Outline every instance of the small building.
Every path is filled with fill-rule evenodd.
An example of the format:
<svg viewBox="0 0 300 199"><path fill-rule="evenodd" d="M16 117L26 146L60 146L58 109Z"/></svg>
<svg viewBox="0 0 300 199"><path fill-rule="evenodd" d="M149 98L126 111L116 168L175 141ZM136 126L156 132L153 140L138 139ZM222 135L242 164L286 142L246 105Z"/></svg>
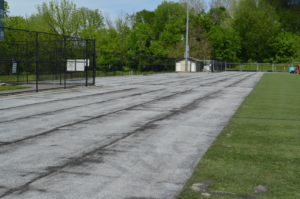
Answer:
<svg viewBox="0 0 300 199"><path fill-rule="evenodd" d="M191 57L189 57L188 60L188 68L187 72L198 72L202 71L201 64L204 61ZM185 58L181 58L181 59L176 60L176 72L185 72Z"/></svg>

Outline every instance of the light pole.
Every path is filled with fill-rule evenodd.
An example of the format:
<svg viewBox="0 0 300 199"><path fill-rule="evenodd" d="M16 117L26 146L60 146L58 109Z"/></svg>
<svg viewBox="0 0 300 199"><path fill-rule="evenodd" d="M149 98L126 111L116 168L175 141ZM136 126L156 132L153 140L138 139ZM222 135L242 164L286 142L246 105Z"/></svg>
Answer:
<svg viewBox="0 0 300 199"><path fill-rule="evenodd" d="M187 0L187 18L186 33L186 45L185 60L185 70L187 73L188 69L188 61L189 53L188 38L188 33L189 17L189 3Z"/></svg>

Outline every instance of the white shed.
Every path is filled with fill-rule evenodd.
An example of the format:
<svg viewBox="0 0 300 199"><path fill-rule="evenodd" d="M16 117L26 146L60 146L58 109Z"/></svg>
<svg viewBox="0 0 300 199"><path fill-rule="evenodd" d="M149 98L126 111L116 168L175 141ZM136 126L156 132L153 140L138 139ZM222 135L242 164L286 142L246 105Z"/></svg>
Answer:
<svg viewBox="0 0 300 199"><path fill-rule="evenodd" d="M188 68L187 72L200 72L201 70L201 64L202 60L199 60L195 58L189 57L188 60ZM185 58L181 58L181 59L176 60L176 72L185 72Z"/></svg>

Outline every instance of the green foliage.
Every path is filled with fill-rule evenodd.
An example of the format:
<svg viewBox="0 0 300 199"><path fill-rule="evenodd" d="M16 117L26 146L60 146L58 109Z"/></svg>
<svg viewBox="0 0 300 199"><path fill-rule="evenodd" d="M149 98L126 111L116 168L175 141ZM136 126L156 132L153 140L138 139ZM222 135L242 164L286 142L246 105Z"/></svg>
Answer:
<svg viewBox="0 0 300 199"><path fill-rule="evenodd" d="M235 15L233 27L239 32L242 43L242 52L241 57L245 59L252 59L261 60L265 58L270 58L273 56L268 48L270 44L275 37L279 30L280 25L278 22L278 16L276 15L275 8L270 5L263 0L241 0L238 8L235 13Z"/></svg>
<svg viewBox="0 0 300 199"><path fill-rule="evenodd" d="M276 60L288 60L291 58L300 56L300 37L294 34L287 32L280 32L273 41L270 45L271 48L275 55Z"/></svg>
<svg viewBox="0 0 300 199"><path fill-rule="evenodd" d="M208 14L208 15L212 20L214 25L216 25L220 26L222 22L223 22L228 18L230 17L229 13L224 6L222 6L218 8L211 8Z"/></svg>
<svg viewBox="0 0 300 199"><path fill-rule="evenodd" d="M209 39L210 40L213 47L212 56L216 58L235 61L236 59L237 61L237 55L240 53L241 49L241 41L237 31L233 29L225 28L218 26L212 26L208 35Z"/></svg>
<svg viewBox="0 0 300 199"><path fill-rule="evenodd" d="M8 16L9 12L10 13L9 9L10 9L8 5L8 2L6 1L4 1L4 12L5 16Z"/></svg>
<svg viewBox="0 0 300 199"><path fill-rule="evenodd" d="M276 7L276 12L279 16L280 17L279 21L283 30L294 33L300 34L300 3L299 1L289 0L267 0L275 9Z"/></svg>
<svg viewBox="0 0 300 199"><path fill-rule="evenodd" d="M38 10L37 17L40 17L44 23L48 26L49 30L57 34L75 36L90 37L95 36L91 33L104 26L102 13L98 9L94 10L85 7L77 8L76 4L67 0L62 0L59 2L56 0L51 0L48 4L44 3L36 6L37 10Z"/></svg>
<svg viewBox="0 0 300 199"><path fill-rule="evenodd" d="M229 61L242 60L276 60L286 59L290 60L299 58L300 5L291 4L291 1L275 0L229 0L229 4L223 5L219 1L218 6L214 6L207 12L203 11L203 1L192 1L189 17L189 36L190 56L198 58L213 57L225 59ZM6 15L5 22L6 26L14 28L53 33L61 35L69 35L77 37L96 39L96 50L103 51L144 54L182 58L185 51L185 41L180 40L186 33L186 0L182 0L178 2L164 1L153 11L143 10L132 15L123 15L115 20L115 26L112 21L103 17L101 11L84 7L78 7L70 0L51 0L50 2L37 5L37 13L27 17L13 16ZM11 31L6 31L6 40L15 41L27 41L26 35ZM9 6L5 0L5 12L9 14ZM7 46L1 44L1 50L6 53ZM101 55L97 61L101 62L103 58ZM109 28L105 28L104 21L106 22Z"/></svg>
<svg viewBox="0 0 300 199"><path fill-rule="evenodd" d="M143 10L141 11L136 13L136 21L137 23L141 23L152 24L155 17L155 12L151 11Z"/></svg>
<svg viewBox="0 0 300 199"><path fill-rule="evenodd" d="M138 23L135 28L130 31L129 40L128 46L131 52L137 54L150 54L150 49L149 49L151 42L151 28L150 24L146 23Z"/></svg>
<svg viewBox="0 0 300 199"><path fill-rule="evenodd" d="M161 35L162 32L168 32L178 34L179 27L185 22L184 18L186 18L186 12L180 4L178 3L163 1L162 4L158 5L157 9L155 11L155 16L154 21L153 28L155 39L159 39ZM169 43L172 44L172 42Z"/></svg>

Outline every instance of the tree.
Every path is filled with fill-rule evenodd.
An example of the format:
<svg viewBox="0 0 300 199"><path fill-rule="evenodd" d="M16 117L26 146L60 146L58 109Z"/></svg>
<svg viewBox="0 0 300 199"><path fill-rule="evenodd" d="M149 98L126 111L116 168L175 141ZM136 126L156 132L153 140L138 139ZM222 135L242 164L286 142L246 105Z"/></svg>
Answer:
<svg viewBox="0 0 300 199"><path fill-rule="evenodd" d="M236 10L234 17L233 26L239 33L241 38L242 47L242 51L241 58L246 59L262 60L266 58L271 58L272 56L269 46L272 41L276 36L279 30L280 25L278 22L278 17L276 13L274 8L268 3L264 0L241 0Z"/></svg>
<svg viewBox="0 0 300 199"><path fill-rule="evenodd" d="M153 11L142 10L142 11L136 13L136 23L145 23L150 24L152 25L154 21L155 17L155 12Z"/></svg>
<svg viewBox="0 0 300 199"><path fill-rule="evenodd" d="M48 5L45 2L36 6L37 10L38 10L37 17L41 17L43 21L49 28L54 33L63 35L80 36L82 32L84 36L87 36L87 32L96 31L104 26L103 21L103 17L101 13L98 9L94 10L85 7L77 8L76 5L68 0L62 0L59 2L56 0L51 0Z"/></svg>
<svg viewBox="0 0 300 199"><path fill-rule="evenodd" d="M299 34L300 34L300 1L296 0L267 0L275 9L280 18L279 21L281 25L282 29L283 29L289 32L293 32Z"/></svg>
<svg viewBox="0 0 300 199"><path fill-rule="evenodd" d="M191 13L195 15L199 13L207 8L207 5L205 1L203 0L179 0L179 3L183 6L186 11L187 9L187 2L189 2L189 9Z"/></svg>
<svg viewBox="0 0 300 199"><path fill-rule="evenodd" d="M4 1L4 12L5 16L9 16L7 15L11 12L8 10L10 9L7 1Z"/></svg>
<svg viewBox="0 0 300 199"><path fill-rule="evenodd" d="M222 6L226 8L226 9L232 17L234 12L234 11L238 4L238 2L241 0L211 0L209 4L210 4L210 8L218 8Z"/></svg>
<svg viewBox="0 0 300 199"><path fill-rule="evenodd" d="M229 12L228 12L224 6L220 6L219 8L211 8L208 14L208 16L212 19L213 23L213 25L217 25L220 26L222 22L223 23L229 18L230 18Z"/></svg>
<svg viewBox="0 0 300 199"><path fill-rule="evenodd" d="M121 52L126 53L128 45L127 42L122 42L120 36L120 35L115 29L109 28L111 29L103 28L101 29L99 29L96 34L96 49L99 51L119 52Z"/></svg>
<svg viewBox="0 0 300 199"><path fill-rule="evenodd" d="M237 32L233 29L229 28L225 28L218 26L213 26L208 34L209 40L212 44L213 50L211 55L216 58L228 60L233 61L237 60L241 50L241 41L238 32Z"/></svg>
<svg viewBox="0 0 300 199"><path fill-rule="evenodd" d="M159 5L155 11L155 17L153 26L154 38L155 40L159 39L159 38L163 31L170 31L169 29L175 30L177 32L171 32L178 35L178 31L181 31L181 24L186 22L184 20L186 17L186 12L182 6L178 3L164 1ZM178 38L178 42L180 40L181 34Z"/></svg>
<svg viewBox="0 0 300 199"><path fill-rule="evenodd" d="M206 57L210 57L212 49L212 47L208 39L207 34L204 28L200 26L190 23L189 27L189 39L188 44L190 48L190 57L193 57L202 59ZM173 57L178 58L182 58L184 54L186 45L185 40L178 42L170 48L170 56Z"/></svg>
<svg viewBox="0 0 300 199"><path fill-rule="evenodd" d="M136 24L135 28L131 30L129 38L129 42L128 46L131 52L131 53L140 54L151 54L151 52L149 48L151 43L151 26L147 23L140 23Z"/></svg>
<svg viewBox="0 0 300 199"><path fill-rule="evenodd" d="M275 60L281 61L282 60L289 60L292 58L300 57L300 38L298 35L290 33L285 31L286 32L280 32L272 42L271 44L270 42L270 49L274 54Z"/></svg>

